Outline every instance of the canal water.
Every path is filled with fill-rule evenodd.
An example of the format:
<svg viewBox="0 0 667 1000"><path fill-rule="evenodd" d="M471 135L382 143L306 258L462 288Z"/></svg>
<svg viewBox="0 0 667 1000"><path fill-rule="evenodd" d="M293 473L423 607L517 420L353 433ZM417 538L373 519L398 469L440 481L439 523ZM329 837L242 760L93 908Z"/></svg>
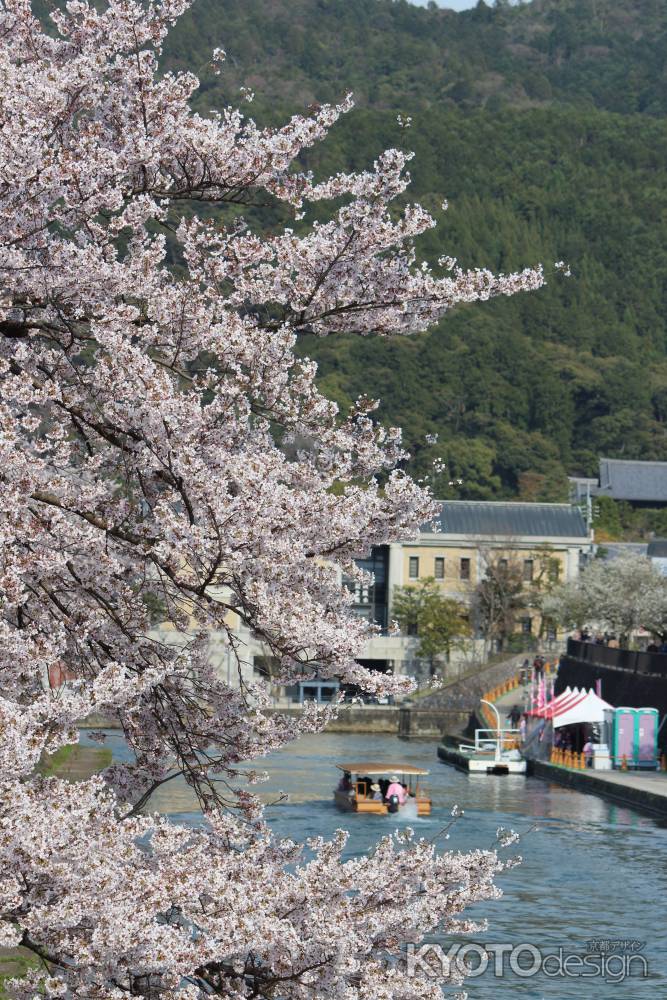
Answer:
<svg viewBox="0 0 667 1000"><path fill-rule="evenodd" d="M456 941L471 946L466 954L471 965L478 966L480 947L491 947L491 958L485 971L465 983L471 1000L667 1000L667 824L597 798L536 779L519 776L470 776L438 761L434 742L405 742L390 736L327 733L308 737L256 763L271 779L258 787L263 800L270 803L286 792L288 801L268 807L267 816L276 833L300 841L314 835L328 836L342 826L350 831L349 854L366 852L381 835L401 824L392 816L365 816L341 813L333 806L332 791L339 777L335 762L373 760L399 761L429 768L428 786L433 800L432 816L409 820L417 835L431 838L448 823L453 805L465 810L443 848L457 850L492 846L499 826L521 832L538 826L508 852L522 855L522 864L498 877L504 897L465 912L471 917L489 919L489 930L465 939L449 938L439 943L446 950ZM191 792L184 782L171 782L155 796L155 807L189 824L200 821ZM108 744L120 760L127 752L118 737L111 733ZM605 961L590 957L585 965L581 957L602 954ZM492 947L504 946L504 957Z"/></svg>

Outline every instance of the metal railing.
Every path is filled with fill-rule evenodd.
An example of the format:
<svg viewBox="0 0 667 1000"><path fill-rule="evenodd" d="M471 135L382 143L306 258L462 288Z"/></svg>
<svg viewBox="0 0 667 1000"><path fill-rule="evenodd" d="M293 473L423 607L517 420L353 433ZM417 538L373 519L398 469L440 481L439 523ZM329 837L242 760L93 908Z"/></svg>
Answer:
<svg viewBox="0 0 667 1000"><path fill-rule="evenodd" d="M492 754L495 760L500 759L501 752L518 748L520 741L520 729L485 729L475 729L475 739L474 744L460 744L459 749L463 752L486 754Z"/></svg>
<svg viewBox="0 0 667 1000"><path fill-rule="evenodd" d="M642 652L619 648L610 647L599 643L569 639L567 645L567 651L566 655L585 663L644 674L667 676L667 654Z"/></svg>

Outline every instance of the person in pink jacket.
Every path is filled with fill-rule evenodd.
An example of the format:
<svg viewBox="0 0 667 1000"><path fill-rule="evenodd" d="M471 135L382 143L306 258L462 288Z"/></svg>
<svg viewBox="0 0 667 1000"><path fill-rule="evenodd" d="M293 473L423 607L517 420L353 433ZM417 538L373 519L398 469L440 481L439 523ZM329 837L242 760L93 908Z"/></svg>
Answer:
<svg viewBox="0 0 667 1000"><path fill-rule="evenodd" d="M398 798L399 805L403 805L407 801L408 795L402 784L401 784L397 775L390 775L390 783L385 794L385 798L388 802L395 794Z"/></svg>

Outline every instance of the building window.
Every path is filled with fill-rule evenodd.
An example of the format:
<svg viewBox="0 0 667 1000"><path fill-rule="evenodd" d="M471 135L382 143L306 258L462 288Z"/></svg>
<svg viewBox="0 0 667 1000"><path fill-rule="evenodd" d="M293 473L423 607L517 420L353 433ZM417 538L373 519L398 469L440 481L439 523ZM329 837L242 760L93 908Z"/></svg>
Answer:
<svg viewBox="0 0 667 1000"><path fill-rule="evenodd" d="M508 571L508 558L501 558L498 562L498 566L500 571L504 573Z"/></svg>
<svg viewBox="0 0 667 1000"><path fill-rule="evenodd" d="M408 622L407 627L407 635L410 637L414 637L418 635L418 623L413 621L414 622Z"/></svg>
<svg viewBox="0 0 667 1000"><path fill-rule="evenodd" d="M409 558L409 579L417 579L419 576L419 558L413 556Z"/></svg>
<svg viewBox="0 0 667 1000"><path fill-rule="evenodd" d="M434 562L434 573L435 579L442 580L445 576L445 561L444 557L435 557Z"/></svg>
<svg viewBox="0 0 667 1000"><path fill-rule="evenodd" d="M523 563L523 580L526 582L531 582L533 579L533 559L526 559Z"/></svg>
<svg viewBox="0 0 667 1000"><path fill-rule="evenodd" d="M525 617L521 619L521 631L525 634L532 634L532 619L529 617Z"/></svg>
<svg viewBox="0 0 667 1000"><path fill-rule="evenodd" d="M556 627L552 624L548 624L546 630L546 637L547 641L552 642L556 641L557 637L557 632Z"/></svg>
<svg viewBox="0 0 667 1000"><path fill-rule="evenodd" d="M460 563L460 580L470 580L470 558L461 558Z"/></svg>

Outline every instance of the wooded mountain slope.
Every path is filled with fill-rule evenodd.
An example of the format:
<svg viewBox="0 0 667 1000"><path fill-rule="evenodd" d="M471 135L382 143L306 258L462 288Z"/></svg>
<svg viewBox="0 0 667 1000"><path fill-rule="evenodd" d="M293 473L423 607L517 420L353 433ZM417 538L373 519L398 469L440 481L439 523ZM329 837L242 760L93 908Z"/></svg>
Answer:
<svg viewBox="0 0 667 1000"><path fill-rule="evenodd" d="M625 113L644 112L660 114L667 110L667 4L662 0L537 0L514 8L503 2L494 7L481 2L473 10L458 13L438 8L418 8L402 0L199 0L180 25L170 45L171 55L189 66L200 68L209 60L211 46L221 44L231 60L225 78L213 78L205 85L215 94L224 93L228 80L252 86L259 95L301 103L338 97L343 90L353 89L359 103L380 107L438 108L447 104L524 106L562 101Z"/></svg>
<svg viewBox="0 0 667 1000"><path fill-rule="evenodd" d="M353 89L358 106L303 163L317 172L368 165L384 147L398 145L415 150L411 193L442 219L419 249L429 260L450 252L464 264L502 270L565 259L573 271L571 279L553 278L540 293L459 310L426 335L388 342L351 336L303 343L303 350L320 361L322 388L345 405L363 391L382 397L381 419L403 426L416 473L426 472L435 456L446 459L450 469L435 488L449 496L448 478L463 479L455 495L477 499L519 495L534 499L565 499L567 473L595 473L598 455L652 459L667 458L667 128L667 4L662 0L538 0L521 7L479 5L461 14L386 0L198 0L171 35L164 60L168 66L193 68L202 81L197 101L203 110L243 102L239 87L249 86L257 96L247 110L261 120L277 122L312 101L334 100ZM250 211L250 222L277 226L287 219L275 208ZM219 44L229 56L220 77L210 67L211 51ZM413 118L410 130L397 126L398 113ZM450 201L448 213L438 211L444 197ZM426 434L440 436L436 445L426 443Z"/></svg>

